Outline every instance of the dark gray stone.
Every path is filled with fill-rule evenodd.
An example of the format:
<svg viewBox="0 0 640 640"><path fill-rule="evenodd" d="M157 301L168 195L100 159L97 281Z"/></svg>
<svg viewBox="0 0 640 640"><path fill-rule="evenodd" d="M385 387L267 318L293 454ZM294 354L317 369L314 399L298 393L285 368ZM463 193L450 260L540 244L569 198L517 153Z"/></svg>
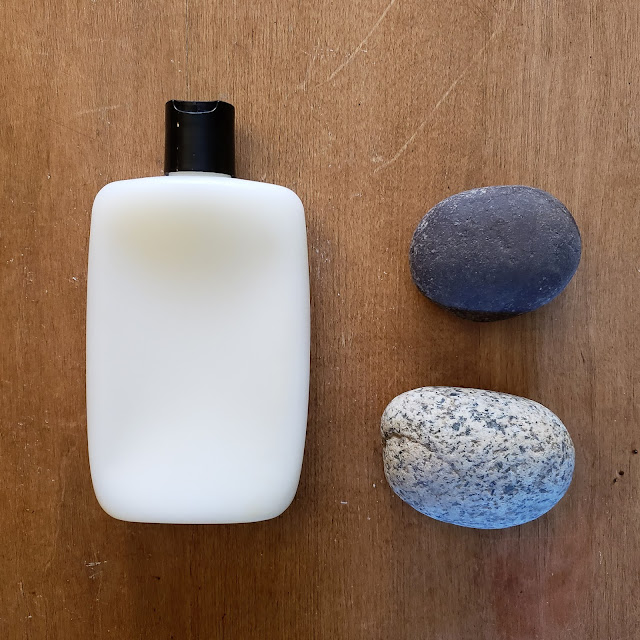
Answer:
<svg viewBox="0 0 640 640"><path fill-rule="evenodd" d="M500 320L534 310L549 302L565 288L577 270L581 253L580 233L571 214L561 202L545 191L527 186L495 186L475 189L456 194L440 202L426 214L415 230L410 249L410 265L412 278L421 292L431 300L462 317L478 321Z"/></svg>

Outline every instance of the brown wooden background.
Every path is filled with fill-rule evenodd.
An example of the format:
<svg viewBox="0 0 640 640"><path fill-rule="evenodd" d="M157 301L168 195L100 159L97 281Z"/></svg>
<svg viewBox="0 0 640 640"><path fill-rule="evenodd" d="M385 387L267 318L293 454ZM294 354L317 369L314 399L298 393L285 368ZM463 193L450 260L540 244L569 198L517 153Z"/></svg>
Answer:
<svg viewBox="0 0 640 640"><path fill-rule="evenodd" d="M391 0L242 2L235 0L2 0L0 12L0 638L17 639L207 639L634 640L640 637L640 466L638 422L638 289L640 282L640 7L635 0ZM86 452L84 382L84 327L87 246L92 199L100 187L112 180L161 173L164 100L226 98L236 105L239 176L283 184L297 191L307 208L313 302L312 384L306 455L298 497L289 511L271 523L234 526L154 526L118 522L103 514L93 497ZM431 384L474 386L521 394L546 404L564 420L577 446L577 468L571 490L555 510L534 523L501 532L480 532L441 524L418 514L394 496L384 481L377 422L387 402L404 390ZM584 256L577 276L559 299L527 317L486 325L465 322L432 306L412 287L407 262L409 239L421 216L441 198L476 185L524 183L549 190L572 209L583 234Z"/></svg>

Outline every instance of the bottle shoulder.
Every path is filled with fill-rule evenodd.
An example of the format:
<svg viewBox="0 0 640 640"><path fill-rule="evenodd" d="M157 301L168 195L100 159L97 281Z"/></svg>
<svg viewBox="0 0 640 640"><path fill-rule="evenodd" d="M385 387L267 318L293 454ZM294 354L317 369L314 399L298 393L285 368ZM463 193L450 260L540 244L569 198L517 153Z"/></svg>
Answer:
<svg viewBox="0 0 640 640"><path fill-rule="evenodd" d="M303 228L305 224L304 208L298 196L288 188L272 184L215 176L171 175L118 181L107 184L97 193L92 210L92 230L105 225L124 223L128 224L134 220L144 221L144 224L158 224L162 220L176 219L206 224L208 219L229 220L231 224L259 224L269 228L286 227Z"/></svg>
<svg viewBox="0 0 640 640"><path fill-rule="evenodd" d="M258 194L262 197L276 198L290 201L291 204L302 205L300 198L294 191L284 186L268 183L215 175L197 175L189 173L184 175L157 176L127 179L112 182L107 184L100 189L96 197L96 202L104 199L122 197L147 192L150 196L155 192L161 194L172 192L178 192L187 193L192 190L217 192L242 195L249 194Z"/></svg>
<svg viewBox="0 0 640 640"><path fill-rule="evenodd" d="M104 186L98 193L93 203L92 219L106 217L139 215L143 209L160 213L184 216L188 214L222 215L226 211L246 211L258 216L270 218L283 216L290 220L304 220L304 206L295 192L283 186L220 176L169 175L165 176L138 178L113 182Z"/></svg>

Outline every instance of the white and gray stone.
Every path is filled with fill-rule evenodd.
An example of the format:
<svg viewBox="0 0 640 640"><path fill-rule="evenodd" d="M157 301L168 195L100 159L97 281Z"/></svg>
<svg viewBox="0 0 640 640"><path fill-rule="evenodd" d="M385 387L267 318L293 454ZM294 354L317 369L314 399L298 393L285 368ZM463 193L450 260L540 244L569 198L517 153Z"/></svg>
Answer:
<svg viewBox="0 0 640 640"><path fill-rule="evenodd" d="M403 393L392 400L384 412L381 423L385 475L394 492L403 500L420 512L438 520L462 526L484 529L506 528L534 520L548 511L562 498L570 484L574 468L575 455L573 443L564 425L549 409L531 400L507 394L483 390L451 387L425 387Z"/></svg>

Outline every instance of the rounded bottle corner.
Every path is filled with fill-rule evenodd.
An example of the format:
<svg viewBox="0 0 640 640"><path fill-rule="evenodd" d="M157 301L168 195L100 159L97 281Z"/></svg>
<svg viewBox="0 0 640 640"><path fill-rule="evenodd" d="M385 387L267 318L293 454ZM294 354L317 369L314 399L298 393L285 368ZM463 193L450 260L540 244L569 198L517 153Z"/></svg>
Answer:
<svg viewBox="0 0 640 640"><path fill-rule="evenodd" d="M283 499L276 504L273 509L269 511L269 514L255 521L264 521L273 520L282 516L292 505L297 494L299 482L297 482L292 492L283 497Z"/></svg>
<svg viewBox="0 0 640 640"><path fill-rule="evenodd" d="M132 522L132 520L124 515L124 513L115 505L111 504L109 500L99 496L98 492L94 489L94 494L97 502L100 507L105 514L114 519L121 522Z"/></svg>
<svg viewBox="0 0 640 640"><path fill-rule="evenodd" d="M109 182L100 188L94 199L94 207L97 201L104 200L120 193L130 193L130 190L135 189L140 185L149 183L154 184L167 179L167 176L149 176L145 177L132 178L117 180Z"/></svg>
<svg viewBox="0 0 640 640"><path fill-rule="evenodd" d="M94 496L102 511L112 518L122 522L136 522L131 517L130 511L117 494L109 490L109 485L108 478L102 478L102 481L91 469L91 479ZM90 467L91 465L91 457L90 459Z"/></svg>
<svg viewBox="0 0 640 640"><path fill-rule="evenodd" d="M291 200L292 205L297 207L304 212L304 205L301 199L296 192L289 188L288 187L280 186L280 189L282 189L288 199Z"/></svg>
<svg viewBox="0 0 640 640"><path fill-rule="evenodd" d="M118 187L123 181L114 181L106 184L98 191L93 201L92 210L92 216L102 209L106 209L105 204L108 204L109 200L117 194Z"/></svg>
<svg viewBox="0 0 640 640"><path fill-rule="evenodd" d="M95 197L94 201L96 200L105 198L115 190L116 190L121 183L126 182L123 180L119 180L117 181L113 181L106 184L100 188Z"/></svg>
<svg viewBox="0 0 640 640"><path fill-rule="evenodd" d="M297 193L290 188L282 185L267 182L251 181L243 181L243 182L255 185L259 188L263 188L285 201L293 207L298 208L304 213L304 205ZM233 180L240 182L240 180L235 178Z"/></svg>

